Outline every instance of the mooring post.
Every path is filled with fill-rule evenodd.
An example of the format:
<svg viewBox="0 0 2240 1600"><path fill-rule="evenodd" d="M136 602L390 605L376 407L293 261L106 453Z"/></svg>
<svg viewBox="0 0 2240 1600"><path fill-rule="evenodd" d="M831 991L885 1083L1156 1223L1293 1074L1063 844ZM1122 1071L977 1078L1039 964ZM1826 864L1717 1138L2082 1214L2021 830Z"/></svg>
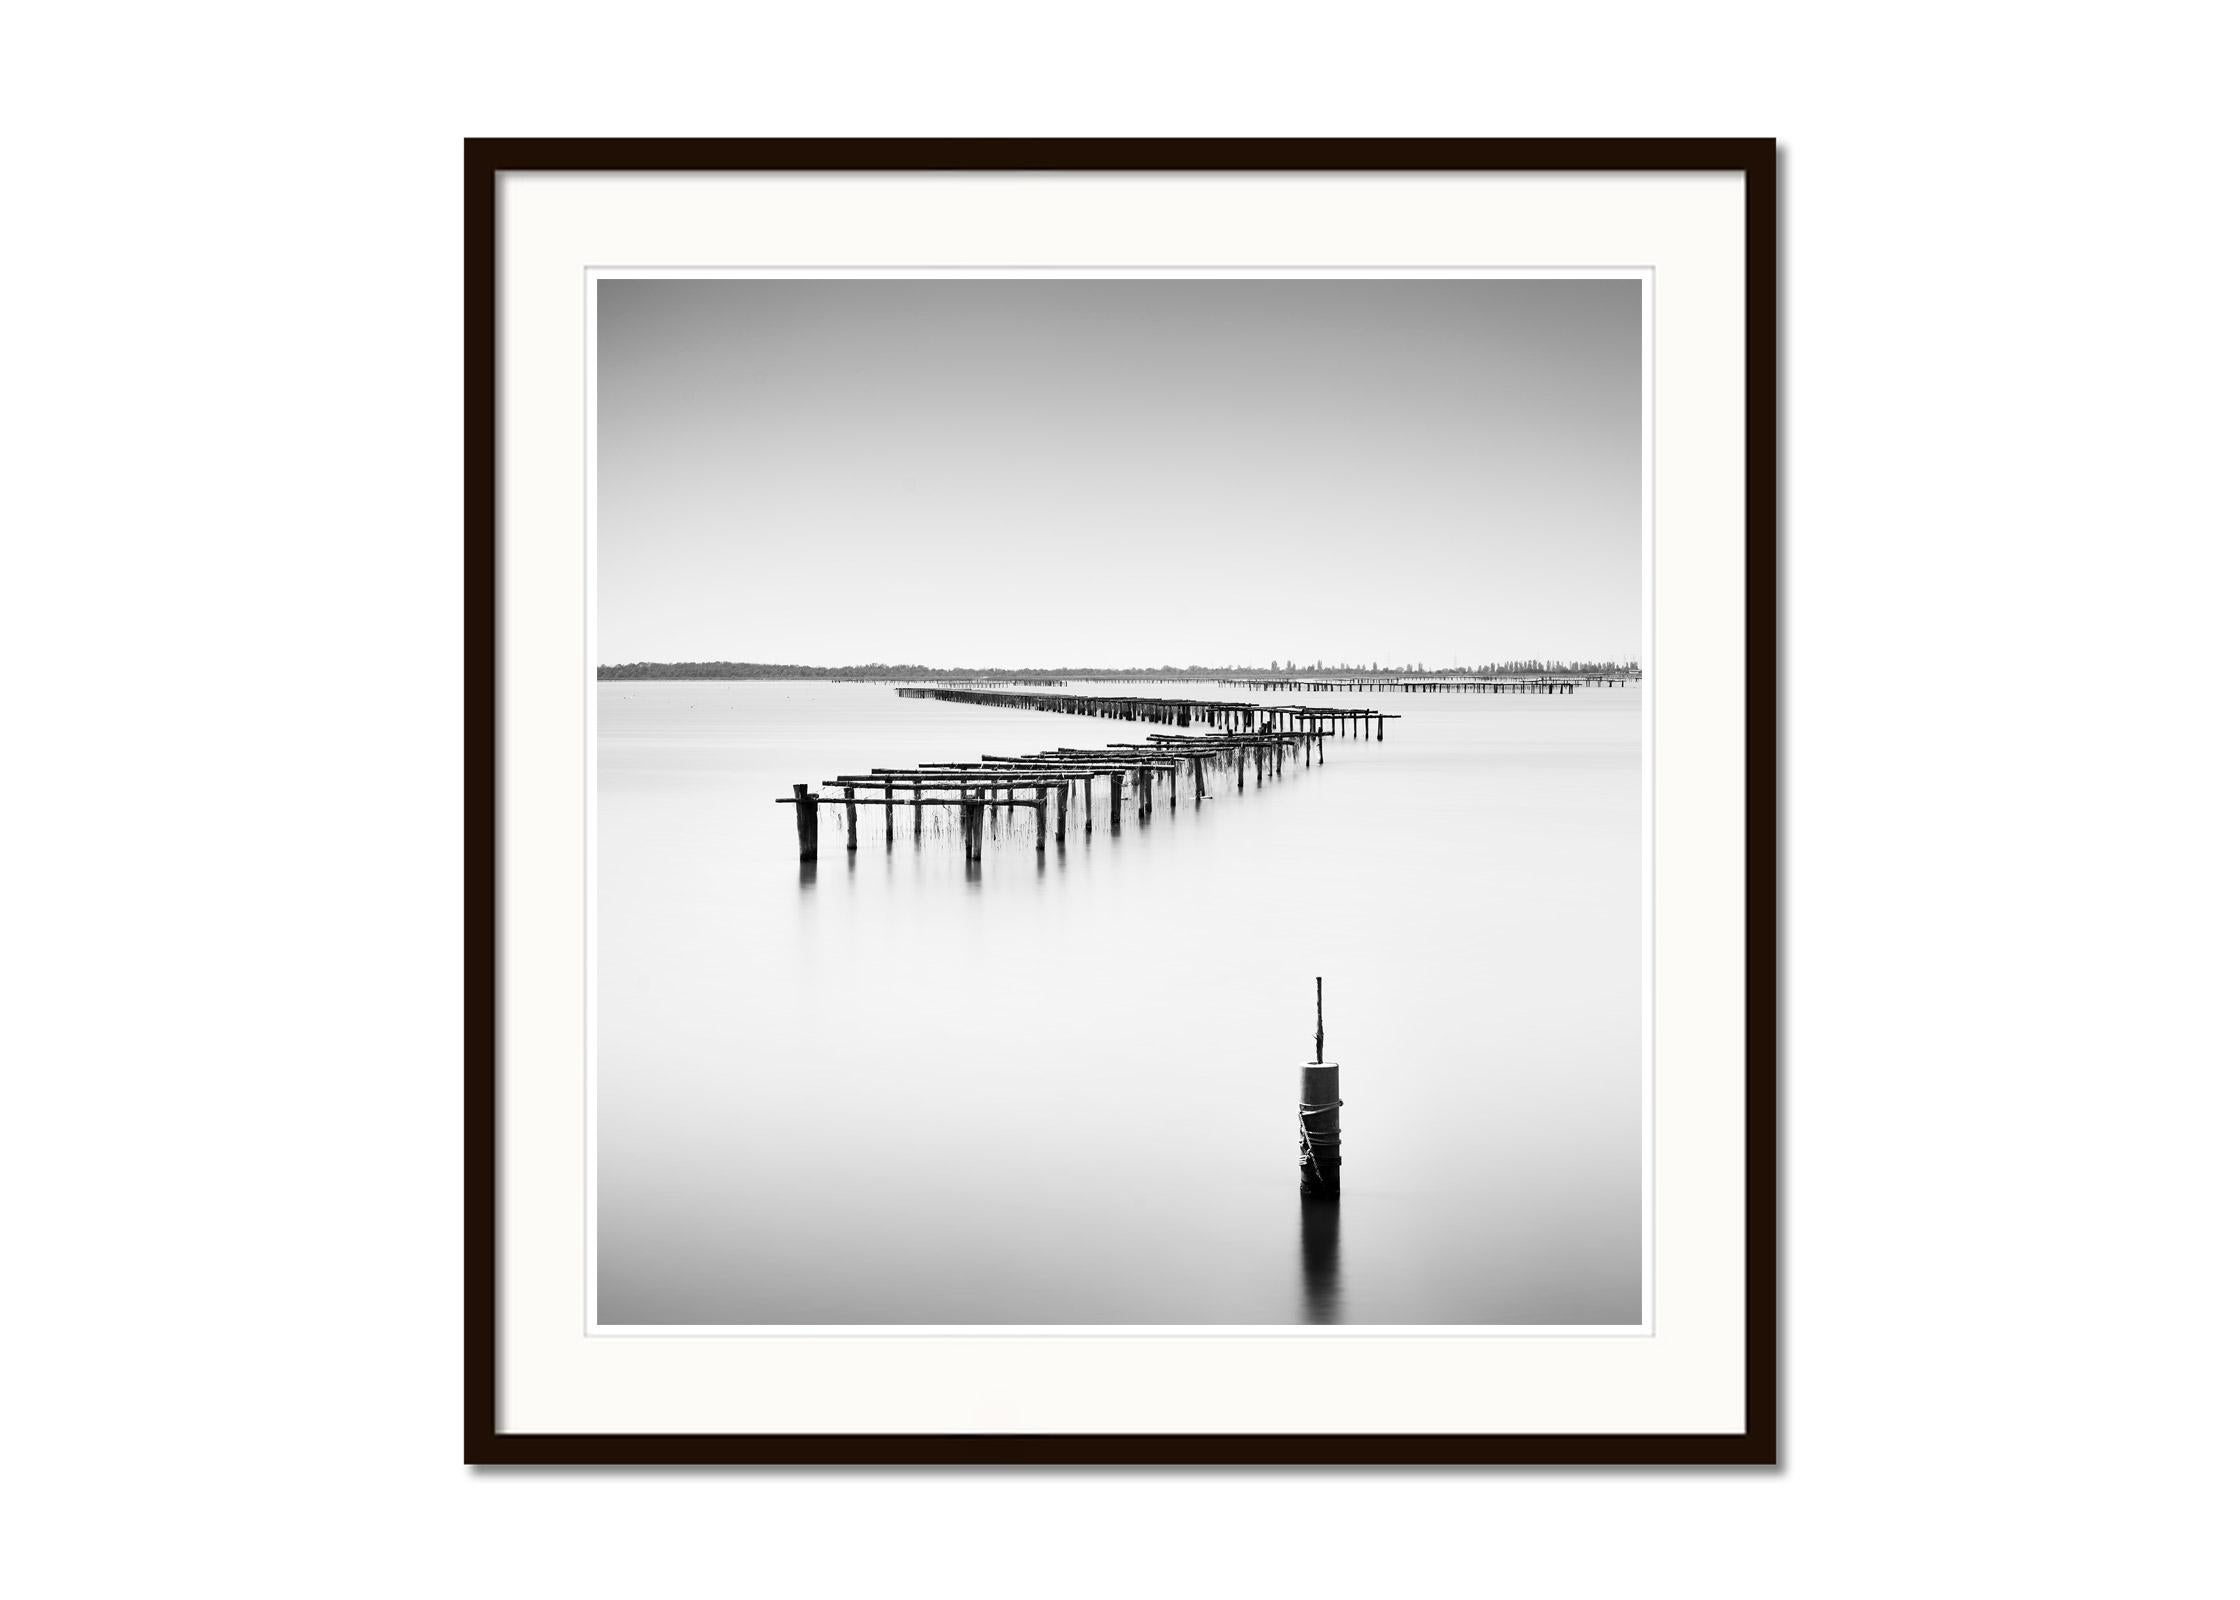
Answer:
<svg viewBox="0 0 2240 1600"><path fill-rule="evenodd" d="M1110 776L1110 808L1109 825L1110 831L1117 835L1121 824L1121 819L1123 772L1116 770Z"/></svg>
<svg viewBox="0 0 2240 1600"><path fill-rule="evenodd" d="M1341 1107L1339 1065L1325 1062L1320 977L1317 978L1315 1060L1302 1067L1298 1113L1300 1188L1302 1199L1338 1199L1342 1164L1339 1113Z"/></svg>
<svg viewBox="0 0 2240 1600"><path fill-rule="evenodd" d="M966 798L962 808L965 854L967 864L978 863L981 852L981 832L983 809L983 802Z"/></svg>
<svg viewBox="0 0 2240 1600"><path fill-rule="evenodd" d="M1058 844L1062 852L1064 845L1067 822L1068 800L1070 789L1070 780L1061 780L1056 786L1056 816L1055 820Z"/></svg>
<svg viewBox="0 0 2240 1600"><path fill-rule="evenodd" d="M1048 838L1048 805L1042 786L1036 786L1035 792L1036 830L1036 848L1038 856L1045 852Z"/></svg>
<svg viewBox="0 0 2240 1600"><path fill-rule="evenodd" d="M1383 742L1384 738L1384 730L1385 718L1380 714L1377 719L1377 729L1376 736L1377 742Z"/></svg>
<svg viewBox="0 0 2240 1600"><path fill-rule="evenodd" d="M798 783L792 786L797 810L797 828L799 844L799 859L803 861L815 861L818 854L818 827L819 799L810 794L808 784Z"/></svg>
<svg viewBox="0 0 2240 1600"><path fill-rule="evenodd" d="M1194 804L1203 802L1206 792L1202 757L1193 756L1190 761L1194 784Z"/></svg>
<svg viewBox="0 0 2240 1600"><path fill-rule="evenodd" d="M894 787L891 783L886 785L884 790L885 806L885 820L884 839L886 847L891 854L895 835L894 812Z"/></svg>
<svg viewBox="0 0 2240 1600"><path fill-rule="evenodd" d="M853 787L843 787L845 805L846 837L846 850L852 854L858 847L857 824L857 809L855 803L855 791Z"/></svg>

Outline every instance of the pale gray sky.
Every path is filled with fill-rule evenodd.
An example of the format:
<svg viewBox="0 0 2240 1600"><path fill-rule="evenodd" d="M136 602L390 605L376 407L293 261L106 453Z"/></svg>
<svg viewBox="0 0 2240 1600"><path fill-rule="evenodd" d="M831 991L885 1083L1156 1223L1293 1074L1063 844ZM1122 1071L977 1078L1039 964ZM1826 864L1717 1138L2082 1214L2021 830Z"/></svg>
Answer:
<svg viewBox="0 0 2240 1600"><path fill-rule="evenodd" d="M1627 280L603 280L599 285L599 660L1111 666L1322 659L1469 663L1512 656L1623 657L1639 653L1641 546L1641 284Z"/></svg>

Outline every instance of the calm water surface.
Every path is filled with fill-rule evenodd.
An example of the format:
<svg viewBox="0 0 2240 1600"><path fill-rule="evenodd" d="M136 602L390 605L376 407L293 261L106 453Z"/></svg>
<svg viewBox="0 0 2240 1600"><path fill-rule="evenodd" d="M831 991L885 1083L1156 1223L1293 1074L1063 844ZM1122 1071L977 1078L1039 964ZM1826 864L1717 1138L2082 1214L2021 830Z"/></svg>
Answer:
<svg viewBox="0 0 2240 1600"><path fill-rule="evenodd" d="M602 1324L1629 1324L1641 1311L1641 703L1638 689L1583 689L1571 696L1385 695L1344 698L1400 713L1383 743L1331 738L1327 763L1154 817L1035 858L1031 823L993 833L975 878L944 814L915 846L903 811L891 853L870 810L852 861L829 808L816 870L798 863L789 786L855 770L1140 739L1136 724L903 699L884 686L803 683L599 684L597 1293ZM1330 1058L1344 1066L1344 1198L1334 1207L1297 1200L1295 1106L1299 1064L1312 1056L1314 975L1325 977ZM1146 690L1202 698L1248 697L1203 684Z"/></svg>

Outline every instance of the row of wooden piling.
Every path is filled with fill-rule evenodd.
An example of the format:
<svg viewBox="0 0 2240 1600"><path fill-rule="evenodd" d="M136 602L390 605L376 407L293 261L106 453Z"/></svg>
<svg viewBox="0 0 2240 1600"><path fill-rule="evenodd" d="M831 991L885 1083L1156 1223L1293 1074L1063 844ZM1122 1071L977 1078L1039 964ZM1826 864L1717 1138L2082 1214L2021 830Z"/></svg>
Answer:
<svg viewBox="0 0 2240 1600"><path fill-rule="evenodd" d="M1014 709L1100 717L1181 727L1204 725L1233 732L1337 734L1383 741L1385 721L1398 719L1398 714L1357 707L1323 706L1272 706L1254 702L1215 701L1184 698L1037 692L941 686L911 686L897 689L899 696Z"/></svg>
<svg viewBox="0 0 2240 1600"><path fill-rule="evenodd" d="M818 859L822 807L840 808L849 853L859 849L859 808L882 812L885 845L894 848L897 813L909 813L913 840L921 839L928 808L957 808L968 864L979 862L990 810L1033 811L1038 856L1055 842L1061 853L1076 824L1084 843L1096 832L1095 784L1108 782L1108 830L1120 831L1128 787L1138 823L1149 823L1162 784L1170 813L1187 787L1195 807L1232 774L1237 792L1282 776L1286 766L1326 762L1325 729L1282 730L1155 736L1142 743L1048 750L1024 756L985 755L976 762L929 763L913 768L877 768L824 780L818 789L838 789L838 795L817 792L804 782L776 802L795 806L801 861Z"/></svg>
<svg viewBox="0 0 2240 1600"><path fill-rule="evenodd" d="M1375 678L1223 678L1212 680L1223 686L1328 692L1569 694L1584 686L1621 686L1638 680L1637 675L1545 675L1526 678L1498 678L1403 680Z"/></svg>

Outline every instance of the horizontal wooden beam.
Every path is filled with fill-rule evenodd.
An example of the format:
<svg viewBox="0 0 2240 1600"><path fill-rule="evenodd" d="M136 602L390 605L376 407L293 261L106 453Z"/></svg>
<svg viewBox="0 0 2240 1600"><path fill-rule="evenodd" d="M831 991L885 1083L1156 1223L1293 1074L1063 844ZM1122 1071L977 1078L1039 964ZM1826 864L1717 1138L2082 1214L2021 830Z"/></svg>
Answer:
<svg viewBox="0 0 2240 1600"><path fill-rule="evenodd" d="M837 796L810 796L809 802L827 806L892 807L899 808L914 807L979 805L994 807L1043 810L1047 801L924 797L913 799L856 798L852 800ZM787 805L798 805L803 802L795 797L787 796L772 802Z"/></svg>

